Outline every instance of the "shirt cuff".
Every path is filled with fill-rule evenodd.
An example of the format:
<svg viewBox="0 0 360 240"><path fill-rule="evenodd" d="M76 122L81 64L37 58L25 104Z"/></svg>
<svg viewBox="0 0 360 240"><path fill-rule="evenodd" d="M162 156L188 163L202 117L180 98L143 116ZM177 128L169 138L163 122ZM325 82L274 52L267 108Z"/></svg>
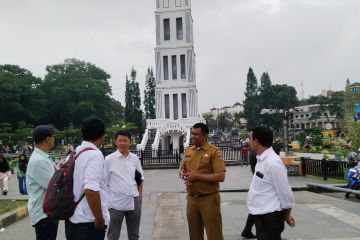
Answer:
<svg viewBox="0 0 360 240"><path fill-rule="evenodd" d="M95 191L100 191L100 187L98 183L94 182L87 182L87 183L85 182L84 186L84 190L87 189L89 189Z"/></svg>
<svg viewBox="0 0 360 240"><path fill-rule="evenodd" d="M295 205L295 203L290 203L288 204L281 204L281 209L290 209L294 207Z"/></svg>

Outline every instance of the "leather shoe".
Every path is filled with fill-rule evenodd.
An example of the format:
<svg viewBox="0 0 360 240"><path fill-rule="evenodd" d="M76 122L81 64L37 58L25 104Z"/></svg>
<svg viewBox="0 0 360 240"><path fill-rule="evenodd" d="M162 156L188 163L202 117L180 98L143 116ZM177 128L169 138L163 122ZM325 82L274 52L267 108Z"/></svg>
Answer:
<svg viewBox="0 0 360 240"><path fill-rule="evenodd" d="M246 239L256 239L256 235L255 235L251 232L247 233L241 233L241 236Z"/></svg>

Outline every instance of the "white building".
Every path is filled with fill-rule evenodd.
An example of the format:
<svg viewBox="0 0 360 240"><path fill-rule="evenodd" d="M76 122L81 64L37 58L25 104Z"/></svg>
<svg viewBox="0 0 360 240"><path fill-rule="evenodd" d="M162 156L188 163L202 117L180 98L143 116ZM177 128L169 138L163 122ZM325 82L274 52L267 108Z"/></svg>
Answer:
<svg viewBox="0 0 360 240"><path fill-rule="evenodd" d="M339 122L337 118L336 114L330 114L330 112L326 107L324 110L320 109L320 104L314 104L312 105L300 106L294 108L293 117L291 121L291 128L300 130L301 129L305 129L318 128L330 130L333 129L337 129L339 126ZM312 113L318 113L320 117L311 119Z"/></svg>
<svg viewBox="0 0 360 240"><path fill-rule="evenodd" d="M196 123L201 122L205 122L203 118L198 115L198 107L195 68L195 56L193 42L193 21L191 13L191 0L156 0L156 9L155 13L156 29L156 45L155 49L156 79L155 97L156 107L156 119L148 119L146 123L146 129L141 144L138 145L138 149L144 150L150 143L153 150L162 149L169 149L170 144L175 149L189 146L190 140L191 127Z"/></svg>
<svg viewBox="0 0 360 240"><path fill-rule="evenodd" d="M218 115L222 114L222 113L226 112L230 114L232 115L230 116L234 116L234 115L244 111L244 109L243 105L238 102L231 106L226 106L219 108L215 108L215 107L210 109L210 113L211 113L214 119L217 119Z"/></svg>

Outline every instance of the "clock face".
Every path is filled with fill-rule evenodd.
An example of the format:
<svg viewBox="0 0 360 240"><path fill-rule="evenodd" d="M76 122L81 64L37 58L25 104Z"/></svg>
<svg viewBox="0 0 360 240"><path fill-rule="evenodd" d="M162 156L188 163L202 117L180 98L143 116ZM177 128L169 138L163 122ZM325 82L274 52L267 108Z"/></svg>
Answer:
<svg viewBox="0 0 360 240"><path fill-rule="evenodd" d="M325 125L325 129L330 130L332 129L332 124L330 123L326 123Z"/></svg>

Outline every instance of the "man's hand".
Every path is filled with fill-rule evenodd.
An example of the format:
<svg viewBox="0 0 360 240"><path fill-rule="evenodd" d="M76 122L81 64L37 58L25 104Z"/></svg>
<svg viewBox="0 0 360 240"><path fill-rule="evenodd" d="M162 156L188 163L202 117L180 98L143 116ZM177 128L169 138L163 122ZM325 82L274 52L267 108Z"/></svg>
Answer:
<svg viewBox="0 0 360 240"><path fill-rule="evenodd" d="M291 227L295 227L295 221L293 217L292 218L291 214L287 216L285 214L285 220L287 224Z"/></svg>
<svg viewBox="0 0 360 240"><path fill-rule="evenodd" d="M189 185L193 184L191 183L198 180L198 175L195 173L190 172L186 172L183 176L184 182L184 184Z"/></svg>
<svg viewBox="0 0 360 240"><path fill-rule="evenodd" d="M95 219L95 221L94 225L95 229L104 229L105 225L105 222L103 218L101 219L97 219L99 220Z"/></svg>
<svg viewBox="0 0 360 240"><path fill-rule="evenodd" d="M179 177L182 179L183 179L186 172L184 169L180 169L179 173Z"/></svg>

